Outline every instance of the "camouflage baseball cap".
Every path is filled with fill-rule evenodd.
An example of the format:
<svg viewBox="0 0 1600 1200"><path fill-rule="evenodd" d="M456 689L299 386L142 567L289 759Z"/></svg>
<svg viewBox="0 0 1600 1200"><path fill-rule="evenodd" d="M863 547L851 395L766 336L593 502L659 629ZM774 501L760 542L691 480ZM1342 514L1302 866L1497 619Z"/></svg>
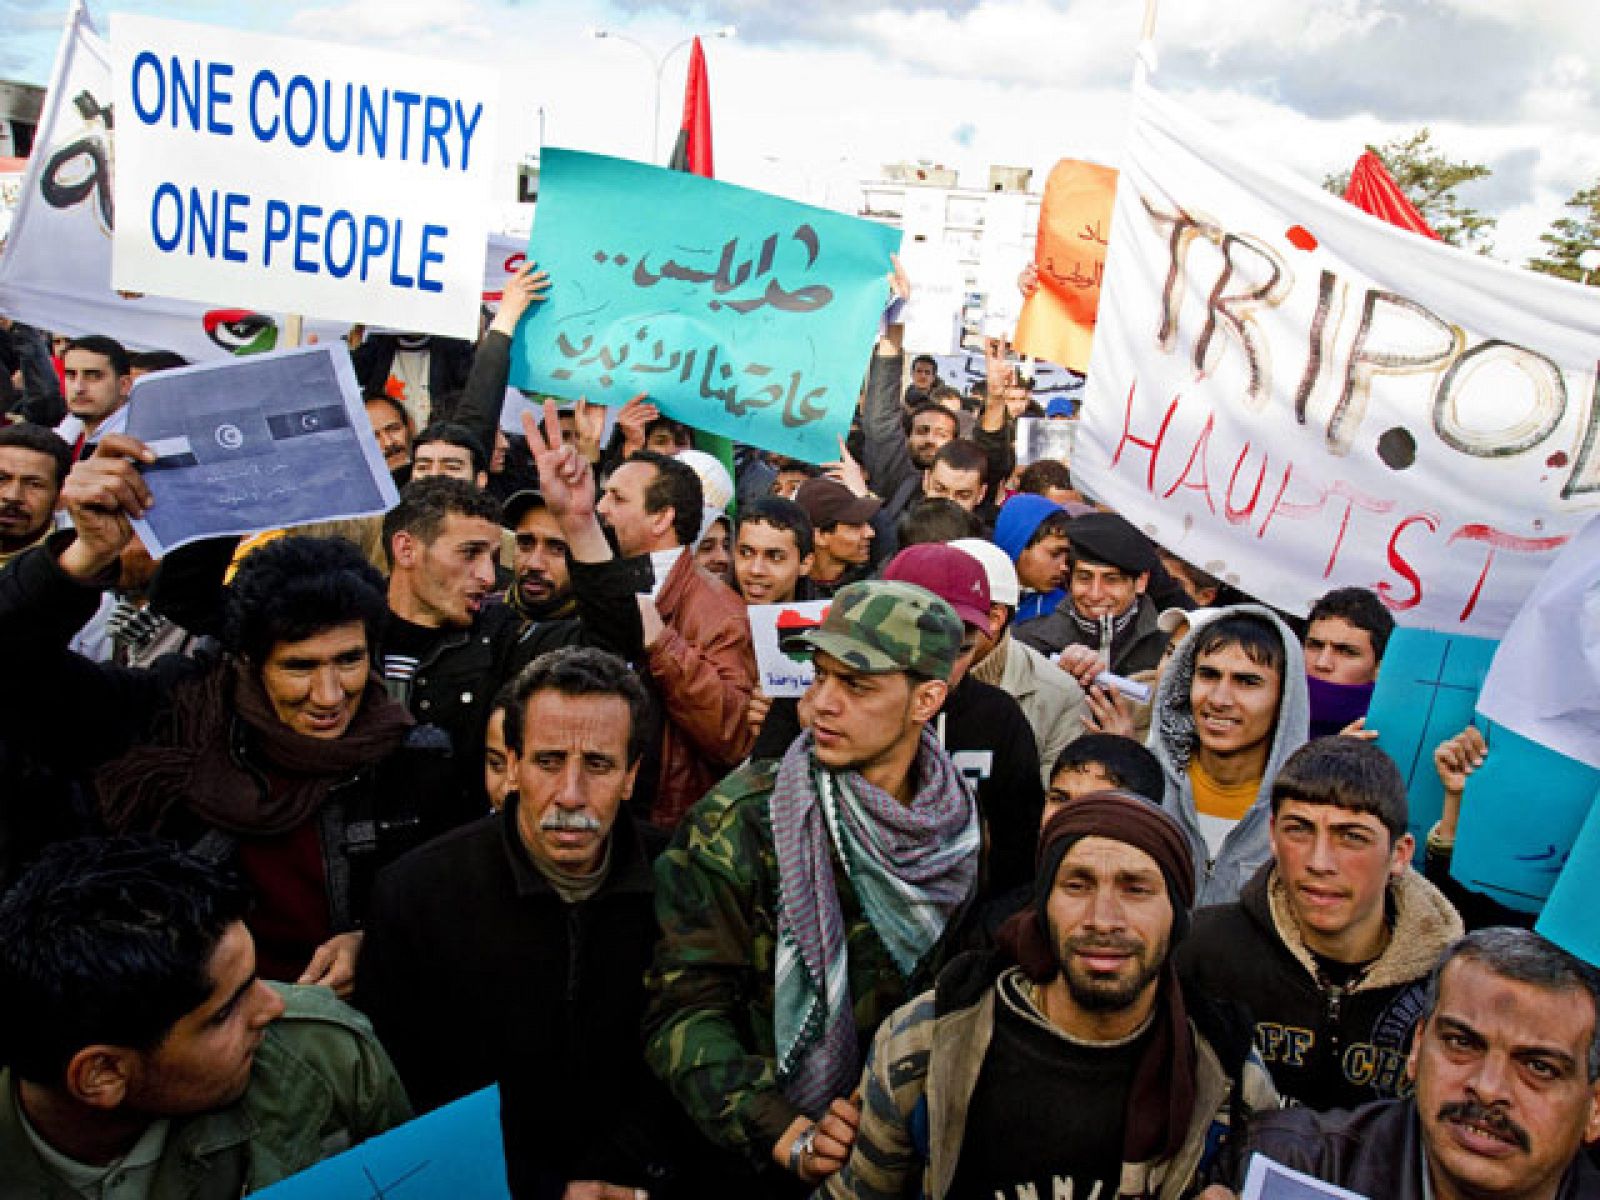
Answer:
<svg viewBox="0 0 1600 1200"><path fill-rule="evenodd" d="M867 581L847 585L836 594L824 620L818 627L783 639L784 651L808 650L826 653L851 668L868 673L908 672L947 682L961 647L964 633L962 623L952 606L923 587L903 582Z"/></svg>

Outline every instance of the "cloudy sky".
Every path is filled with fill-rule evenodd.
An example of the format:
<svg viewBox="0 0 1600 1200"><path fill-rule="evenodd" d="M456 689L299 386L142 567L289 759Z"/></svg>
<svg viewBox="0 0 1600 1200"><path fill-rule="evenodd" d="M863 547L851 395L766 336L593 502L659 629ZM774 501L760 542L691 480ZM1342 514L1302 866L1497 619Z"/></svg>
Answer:
<svg viewBox="0 0 1600 1200"><path fill-rule="evenodd" d="M623 34L659 54L689 35L735 24L737 37L708 42L718 177L812 201L848 207L857 181L876 176L883 161L926 159L962 169L965 182L981 186L988 164L1032 166L1039 181L1060 156L1118 163L1128 110L1127 88L1144 5L1138 0L950 0L935 6L904 0L622 0L579 4L540 0L275 0L271 4L214 0L131 0L119 9L477 62L500 67L510 102L501 135L508 161L538 145L541 115L547 143L647 159L656 73L644 52L619 40L595 40L595 27ZM1165 0L1157 19L1158 83L1246 144L1313 179L1348 167L1362 147L1428 125L1450 155L1491 164L1494 176L1463 191L1464 199L1500 217L1497 251L1516 263L1538 250L1537 238L1575 190L1600 181L1600 10L1594 0ZM62 0L0 0L0 77L46 82L66 5ZM660 154L669 153L681 104L685 54L679 49L664 64ZM103 32L112 7L95 1L90 10Z"/></svg>

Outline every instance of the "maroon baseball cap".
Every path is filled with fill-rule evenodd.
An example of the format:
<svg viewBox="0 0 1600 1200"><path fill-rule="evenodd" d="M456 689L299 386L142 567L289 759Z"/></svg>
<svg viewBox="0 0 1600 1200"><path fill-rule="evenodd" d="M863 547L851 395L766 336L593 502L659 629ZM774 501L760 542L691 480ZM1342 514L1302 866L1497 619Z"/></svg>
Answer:
<svg viewBox="0 0 1600 1200"><path fill-rule="evenodd" d="M989 628L991 595L987 574L982 565L974 556L942 542L912 545L898 553L883 569L880 578L919 585L946 601L955 611L964 624L985 630Z"/></svg>
<svg viewBox="0 0 1600 1200"><path fill-rule="evenodd" d="M870 521L881 507L881 501L875 496L859 497L843 484L829 478L814 478L806 481L796 492L795 500L806 513L814 528L824 530L836 524L864 524Z"/></svg>

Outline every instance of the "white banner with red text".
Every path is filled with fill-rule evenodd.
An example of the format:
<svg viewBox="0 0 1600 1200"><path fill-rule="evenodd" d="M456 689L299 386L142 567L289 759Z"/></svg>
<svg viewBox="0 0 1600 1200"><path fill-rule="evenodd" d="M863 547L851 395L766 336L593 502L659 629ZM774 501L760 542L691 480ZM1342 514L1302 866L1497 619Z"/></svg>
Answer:
<svg viewBox="0 0 1600 1200"><path fill-rule="evenodd" d="M1174 553L1274 604L1303 615L1319 595L1340 584L1374 588L1403 624L1492 637L1502 633L1558 550L1600 505L1600 455L1596 369L1600 346L1600 291L1519 269L1396 229L1280 169L1140 81L1118 193L1073 477Z"/></svg>

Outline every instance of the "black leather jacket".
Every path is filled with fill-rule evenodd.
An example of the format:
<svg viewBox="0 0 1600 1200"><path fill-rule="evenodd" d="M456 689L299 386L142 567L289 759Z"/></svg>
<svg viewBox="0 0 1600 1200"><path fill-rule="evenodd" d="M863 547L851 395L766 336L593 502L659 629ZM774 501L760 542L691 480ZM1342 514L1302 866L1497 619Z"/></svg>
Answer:
<svg viewBox="0 0 1600 1200"><path fill-rule="evenodd" d="M1299 1107L1262 1115L1252 1125L1247 1147L1296 1170L1378 1200L1424 1200L1422 1139L1413 1100L1378 1101L1355 1109L1321 1113ZM1600 1197L1600 1173L1581 1151L1563 1178L1555 1200L1595 1200Z"/></svg>

